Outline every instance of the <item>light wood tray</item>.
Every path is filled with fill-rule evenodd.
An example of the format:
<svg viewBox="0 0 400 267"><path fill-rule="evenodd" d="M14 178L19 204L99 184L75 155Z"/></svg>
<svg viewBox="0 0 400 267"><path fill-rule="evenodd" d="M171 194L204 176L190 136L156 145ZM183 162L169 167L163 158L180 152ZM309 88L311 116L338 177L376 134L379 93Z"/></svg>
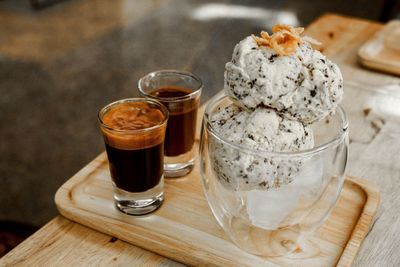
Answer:
<svg viewBox="0 0 400 267"><path fill-rule="evenodd" d="M398 75L400 75L400 20L393 20L387 24L360 48L358 52L359 58L361 63L367 67L387 72Z"/></svg>
<svg viewBox="0 0 400 267"><path fill-rule="evenodd" d="M235 246L224 233L214 218L203 195L197 168L189 175L181 179L165 181L165 201L160 209L150 215L141 217L133 217L119 212L113 204L111 183L106 156L104 152L94 160L61 187L55 197L56 204L62 215L74 221L146 249L187 264L194 265L257 266L265 265L316 266L350 266L353 261L364 238L368 232L373 222L373 218L379 206L379 193L376 188L364 180L352 177L347 177L339 200L331 215L319 230L291 255L284 257L263 258L246 253Z"/></svg>

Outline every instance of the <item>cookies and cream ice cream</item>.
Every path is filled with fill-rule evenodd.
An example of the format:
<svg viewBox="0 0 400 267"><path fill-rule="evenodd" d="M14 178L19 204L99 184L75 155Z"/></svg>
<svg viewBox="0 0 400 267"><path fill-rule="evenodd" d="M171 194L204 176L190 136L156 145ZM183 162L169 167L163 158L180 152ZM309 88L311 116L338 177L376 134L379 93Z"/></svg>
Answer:
<svg viewBox="0 0 400 267"><path fill-rule="evenodd" d="M221 181L227 187L236 190L264 189L272 187L279 187L280 184L287 184L298 171L301 164L299 161L289 161L281 160L263 155L261 151L266 152L290 152L311 149L314 145L313 133L310 128L297 121L288 119L269 108L258 108L253 111L246 111L231 103L231 105L224 107L219 107L219 109L211 118L212 127L218 131L225 140L229 140L232 143L254 150L260 150L260 156L233 149L228 145L220 142L211 142L213 152L211 156L214 163L214 169Z"/></svg>
<svg viewBox="0 0 400 267"><path fill-rule="evenodd" d="M224 88L227 94L239 105L246 109L253 110L260 106L266 106L274 109L286 117L308 124L321 119L335 110L342 97L343 91L343 81L341 73L337 65L332 62L318 51L313 49L311 44L296 35L301 29L278 25L273 36L279 34L274 38L263 32L263 38L251 36L245 38L235 46L231 61L226 64ZM279 45L279 36L281 32L285 33L282 42L288 39L287 46ZM278 41L270 41L278 38ZM288 47L285 51L282 47Z"/></svg>
<svg viewBox="0 0 400 267"><path fill-rule="evenodd" d="M225 188L233 190L266 190L270 188L278 188L284 184L289 184L301 170L302 160L273 157L268 157L264 152L296 152L313 148L314 144L313 131L308 125L334 112L342 97L343 91L343 81L341 73L338 67L318 51L313 49L310 43L315 43L314 39L301 37L302 28L295 28L284 25L273 26L273 36L261 31L261 37L249 36L236 45L231 61L226 64L224 89L226 93L232 99L233 104L215 110L210 119L213 129L223 138L229 142L254 151L260 150L259 154L250 153L234 148L229 144L216 139L210 142L210 146L213 168L219 180Z"/></svg>
<svg viewBox="0 0 400 267"><path fill-rule="evenodd" d="M252 149L274 152L276 151L285 152L292 152L312 148L314 144L312 130L308 127L297 121L288 119L271 109L267 108L258 108L251 112L241 109L237 106L232 104L223 108L212 117L211 122L214 128L218 128L222 136L230 141Z"/></svg>

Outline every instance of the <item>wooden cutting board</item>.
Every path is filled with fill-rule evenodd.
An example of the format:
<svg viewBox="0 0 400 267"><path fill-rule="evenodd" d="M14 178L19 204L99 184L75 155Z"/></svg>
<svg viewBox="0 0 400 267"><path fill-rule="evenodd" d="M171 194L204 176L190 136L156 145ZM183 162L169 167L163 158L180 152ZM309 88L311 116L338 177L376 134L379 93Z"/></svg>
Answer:
<svg viewBox="0 0 400 267"><path fill-rule="evenodd" d="M112 189L107 160L104 152L68 181L56 192L55 201L60 213L69 219L151 251L181 262L192 265L259 266L274 266L278 265L293 266L350 266L353 261L364 238L372 225L374 216L378 208L380 199L378 190L368 182L359 178L347 177L339 200L331 215L323 225L313 236L306 239L295 252L285 257L264 258L246 253L238 248L230 241L214 218L203 195L197 168L189 175L181 179L165 181L165 201L160 209L150 215L139 217L135 217L123 214L113 206Z"/></svg>
<svg viewBox="0 0 400 267"><path fill-rule="evenodd" d="M393 20L387 24L379 31L358 50L358 55L361 63L367 67L387 72L398 75L400 75L400 20Z"/></svg>

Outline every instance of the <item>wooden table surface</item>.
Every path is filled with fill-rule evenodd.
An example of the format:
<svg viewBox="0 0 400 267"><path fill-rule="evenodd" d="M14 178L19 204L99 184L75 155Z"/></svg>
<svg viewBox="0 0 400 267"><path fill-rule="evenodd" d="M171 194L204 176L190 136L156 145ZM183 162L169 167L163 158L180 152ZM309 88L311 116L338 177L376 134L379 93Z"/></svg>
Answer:
<svg viewBox="0 0 400 267"><path fill-rule="evenodd" d="M380 98L374 97L375 89L390 98L391 94L400 96L400 78L364 69L357 63L357 49L378 30L383 26L379 24L363 20L328 14L323 16L307 27L306 34L315 38L323 43L321 51L340 65L345 81L345 96L348 88L353 88L347 95L354 105L349 113L350 123L350 154L348 164L347 174L364 178L377 184L381 192L382 206L378 214L376 222L364 242L354 266L400 266L400 215L400 163L400 122L400 102L394 96L393 101L385 102L378 113L373 109ZM139 265L152 266L180 266L176 262L90 229L59 216L58 216L0 260L0 266L51 266L124 265L135 266ZM372 101L370 106L366 105L369 96ZM354 88L366 88L358 93Z"/></svg>

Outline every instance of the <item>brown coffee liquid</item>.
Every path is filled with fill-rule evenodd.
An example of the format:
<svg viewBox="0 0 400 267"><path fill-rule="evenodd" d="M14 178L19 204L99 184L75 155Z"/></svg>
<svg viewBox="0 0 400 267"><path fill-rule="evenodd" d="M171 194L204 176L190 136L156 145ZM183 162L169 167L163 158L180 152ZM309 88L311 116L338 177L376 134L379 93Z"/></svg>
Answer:
<svg viewBox="0 0 400 267"><path fill-rule="evenodd" d="M144 192L154 187L158 184L163 173L163 145L162 143L155 146L143 149L133 150L124 150L115 148L106 144L106 149L109 162L110 172L115 185L119 188L129 192Z"/></svg>
<svg viewBox="0 0 400 267"><path fill-rule="evenodd" d="M194 144L195 138L197 112L199 104L199 98L195 98L181 103L173 103L159 99L168 109L170 111L166 134L164 152L165 156L177 156L185 153L191 150ZM161 98L173 98L185 96L192 93L192 90L180 87L171 86L167 87L162 87L150 93L152 95Z"/></svg>
<svg viewBox="0 0 400 267"><path fill-rule="evenodd" d="M164 119L163 113L158 109L143 102L130 102L121 104L112 108L104 114L102 120L104 124L112 129L102 128L112 179L116 186L121 189L130 192L144 192L154 187L159 183L163 173L163 142L165 131L165 126L158 129L141 132L134 131L148 128L160 124ZM128 130L128 132L119 132L114 130Z"/></svg>

